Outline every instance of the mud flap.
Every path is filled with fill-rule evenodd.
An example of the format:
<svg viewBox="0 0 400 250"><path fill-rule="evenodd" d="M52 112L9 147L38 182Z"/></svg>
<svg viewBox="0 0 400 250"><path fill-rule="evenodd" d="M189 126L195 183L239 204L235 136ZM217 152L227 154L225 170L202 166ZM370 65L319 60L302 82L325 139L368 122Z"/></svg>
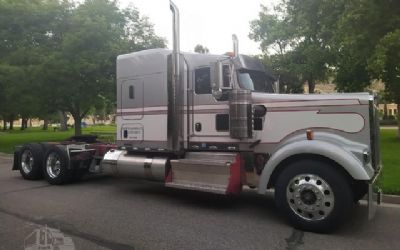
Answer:
<svg viewBox="0 0 400 250"><path fill-rule="evenodd" d="M368 185L368 192L367 196L368 206L368 219L371 220L373 219L376 213L377 207L377 206L381 204L382 198L382 192L380 188L379 188L377 184L377 180L381 172L381 167L380 169Z"/></svg>
<svg viewBox="0 0 400 250"><path fill-rule="evenodd" d="M20 166L20 153L21 153L20 151L22 147L23 146L16 146L15 149L13 159L13 163L12 170L19 170Z"/></svg>

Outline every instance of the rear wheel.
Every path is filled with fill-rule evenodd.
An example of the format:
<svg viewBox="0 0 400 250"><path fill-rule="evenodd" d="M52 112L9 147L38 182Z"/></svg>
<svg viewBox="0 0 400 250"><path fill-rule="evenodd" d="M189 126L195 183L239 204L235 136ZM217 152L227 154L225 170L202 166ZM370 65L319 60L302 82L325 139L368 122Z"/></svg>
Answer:
<svg viewBox="0 0 400 250"><path fill-rule="evenodd" d="M20 172L23 177L23 178L31 180L39 179L43 177L42 173L43 157L43 150L41 146L39 144L31 143L32 144L27 144L22 147L20 151L19 160L18 165L19 163L19 168Z"/></svg>
<svg viewBox="0 0 400 250"><path fill-rule="evenodd" d="M310 160L302 160L293 163L286 167L278 177L275 187L275 196L277 207L283 212L294 226L302 230L318 232L328 232L338 227L346 218L353 207L353 192L346 176L330 164L322 161Z"/></svg>
<svg viewBox="0 0 400 250"><path fill-rule="evenodd" d="M44 175L46 179L50 184L59 185L67 183L71 180L73 172L69 167L69 160L67 152L61 147L57 146L51 146L48 150L45 157Z"/></svg>

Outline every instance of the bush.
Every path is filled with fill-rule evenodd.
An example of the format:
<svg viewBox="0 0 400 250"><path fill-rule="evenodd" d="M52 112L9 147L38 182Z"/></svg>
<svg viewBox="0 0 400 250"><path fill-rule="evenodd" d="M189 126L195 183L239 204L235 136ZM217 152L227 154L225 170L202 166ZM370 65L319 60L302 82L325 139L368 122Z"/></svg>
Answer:
<svg viewBox="0 0 400 250"><path fill-rule="evenodd" d="M380 125L383 126L397 126L397 121L394 119L386 119L384 120L380 120Z"/></svg>

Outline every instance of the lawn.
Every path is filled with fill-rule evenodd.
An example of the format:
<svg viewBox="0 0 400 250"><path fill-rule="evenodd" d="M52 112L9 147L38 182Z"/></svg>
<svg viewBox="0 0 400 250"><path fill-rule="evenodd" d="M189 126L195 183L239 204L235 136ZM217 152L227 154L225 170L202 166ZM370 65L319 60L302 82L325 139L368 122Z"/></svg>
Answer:
<svg viewBox="0 0 400 250"><path fill-rule="evenodd" d="M29 142L39 142L62 141L70 137L74 134L74 129L70 129L67 131L53 131L51 127L46 131L39 128L30 128L24 131L20 131L18 128L12 131L8 131L4 132L0 131L0 152L8 153L12 153L16 145L20 145ZM108 141L113 141L115 137L116 130L116 126L90 126L82 129L83 134L94 134L98 135L100 140Z"/></svg>
<svg viewBox="0 0 400 250"><path fill-rule="evenodd" d="M383 166L383 174L380 180L380 185L384 193L389 194L400 194L400 143L396 136L397 130L393 129L381 129L381 154Z"/></svg>
<svg viewBox="0 0 400 250"><path fill-rule="evenodd" d="M396 138L396 130L386 129L381 131L381 152L384 169L383 170L383 174L380 179L380 185L384 193L389 194L400 194L400 143ZM63 132L55 132L50 129L48 131L44 131L39 128L30 128L25 131L16 130L9 132L0 132L0 152L11 153L13 152L14 146L23 144L29 142L37 142L60 141L64 140L73 135L74 131L73 129ZM109 142L114 140L115 136L116 128L115 126L91 126L83 129L83 134L95 134L99 135L100 140L104 140Z"/></svg>

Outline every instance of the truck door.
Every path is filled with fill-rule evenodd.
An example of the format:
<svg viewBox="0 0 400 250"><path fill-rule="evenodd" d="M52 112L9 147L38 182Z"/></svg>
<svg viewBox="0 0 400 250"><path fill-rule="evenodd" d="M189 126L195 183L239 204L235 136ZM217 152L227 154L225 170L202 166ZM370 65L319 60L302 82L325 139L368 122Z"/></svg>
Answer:
<svg viewBox="0 0 400 250"><path fill-rule="evenodd" d="M144 99L143 86L143 79L134 79L130 80L123 80L120 86L120 105L122 114L121 115L123 120L139 120L143 118Z"/></svg>
<svg viewBox="0 0 400 250"><path fill-rule="evenodd" d="M227 100L218 101L212 96L211 79L211 71L210 66L202 66L194 69L192 77L192 103L191 112L192 116L191 123L191 144L193 149L193 143L195 144L195 148L200 145L204 145L206 150L208 148L207 142L226 142L230 140L229 129L229 105Z"/></svg>

